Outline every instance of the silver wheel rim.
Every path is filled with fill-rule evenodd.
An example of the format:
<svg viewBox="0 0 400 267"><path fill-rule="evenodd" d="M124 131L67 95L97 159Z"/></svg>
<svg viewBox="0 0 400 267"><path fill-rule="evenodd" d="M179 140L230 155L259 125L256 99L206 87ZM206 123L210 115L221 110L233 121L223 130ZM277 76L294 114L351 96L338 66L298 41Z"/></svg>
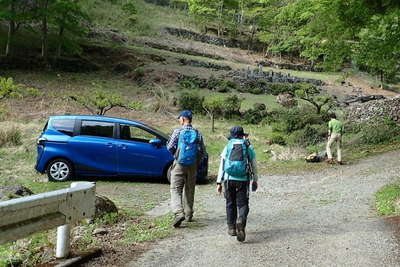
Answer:
<svg viewBox="0 0 400 267"><path fill-rule="evenodd" d="M69 174L70 171L68 166L66 163L62 162L56 162L52 164L50 168L50 175L53 179L58 180L65 180Z"/></svg>

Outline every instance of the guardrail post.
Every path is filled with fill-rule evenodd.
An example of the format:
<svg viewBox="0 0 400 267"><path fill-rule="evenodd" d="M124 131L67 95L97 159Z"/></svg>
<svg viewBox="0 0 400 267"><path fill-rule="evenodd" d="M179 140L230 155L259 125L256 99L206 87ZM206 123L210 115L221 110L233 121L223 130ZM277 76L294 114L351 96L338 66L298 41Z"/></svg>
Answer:
<svg viewBox="0 0 400 267"><path fill-rule="evenodd" d="M57 237L56 254L56 258L65 258L69 255L70 249L70 237L71 225L69 224L64 224L66 225L59 226L57 229ZM72 188L77 186L81 184L86 182L73 182L70 187Z"/></svg>

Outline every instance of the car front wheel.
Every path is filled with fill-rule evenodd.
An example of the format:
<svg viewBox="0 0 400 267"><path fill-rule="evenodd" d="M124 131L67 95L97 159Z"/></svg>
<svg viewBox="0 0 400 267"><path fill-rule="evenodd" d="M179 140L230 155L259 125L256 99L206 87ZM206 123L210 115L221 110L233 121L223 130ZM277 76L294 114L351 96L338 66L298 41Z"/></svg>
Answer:
<svg viewBox="0 0 400 267"><path fill-rule="evenodd" d="M72 166L70 162L64 159L55 159L49 163L47 170L47 174L49 181L63 182L71 179L73 173Z"/></svg>

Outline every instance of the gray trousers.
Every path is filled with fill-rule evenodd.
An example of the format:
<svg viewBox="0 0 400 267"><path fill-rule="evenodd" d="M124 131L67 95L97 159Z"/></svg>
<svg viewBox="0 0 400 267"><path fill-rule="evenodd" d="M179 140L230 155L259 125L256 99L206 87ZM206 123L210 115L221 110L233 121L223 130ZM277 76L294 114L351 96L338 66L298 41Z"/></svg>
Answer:
<svg viewBox="0 0 400 267"><path fill-rule="evenodd" d="M184 216L187 218L191 218L193 215L193 209L195 189L197 170L197 165L187 166L182 165L174 161L171 172L170 190L171 194L171 209L175 216Z"/></svg>

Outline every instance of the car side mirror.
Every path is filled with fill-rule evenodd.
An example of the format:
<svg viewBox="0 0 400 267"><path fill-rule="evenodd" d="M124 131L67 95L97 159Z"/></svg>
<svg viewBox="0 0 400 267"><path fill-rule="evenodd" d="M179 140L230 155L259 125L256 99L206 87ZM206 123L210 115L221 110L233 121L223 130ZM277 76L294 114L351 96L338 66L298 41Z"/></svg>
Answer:
<svg viewBox="0 0 400 267"><path fill-rule="evenodd" d="M153 139L149 141L150 144L158 148L162 145L161 140L157 139Z"/></svg>

